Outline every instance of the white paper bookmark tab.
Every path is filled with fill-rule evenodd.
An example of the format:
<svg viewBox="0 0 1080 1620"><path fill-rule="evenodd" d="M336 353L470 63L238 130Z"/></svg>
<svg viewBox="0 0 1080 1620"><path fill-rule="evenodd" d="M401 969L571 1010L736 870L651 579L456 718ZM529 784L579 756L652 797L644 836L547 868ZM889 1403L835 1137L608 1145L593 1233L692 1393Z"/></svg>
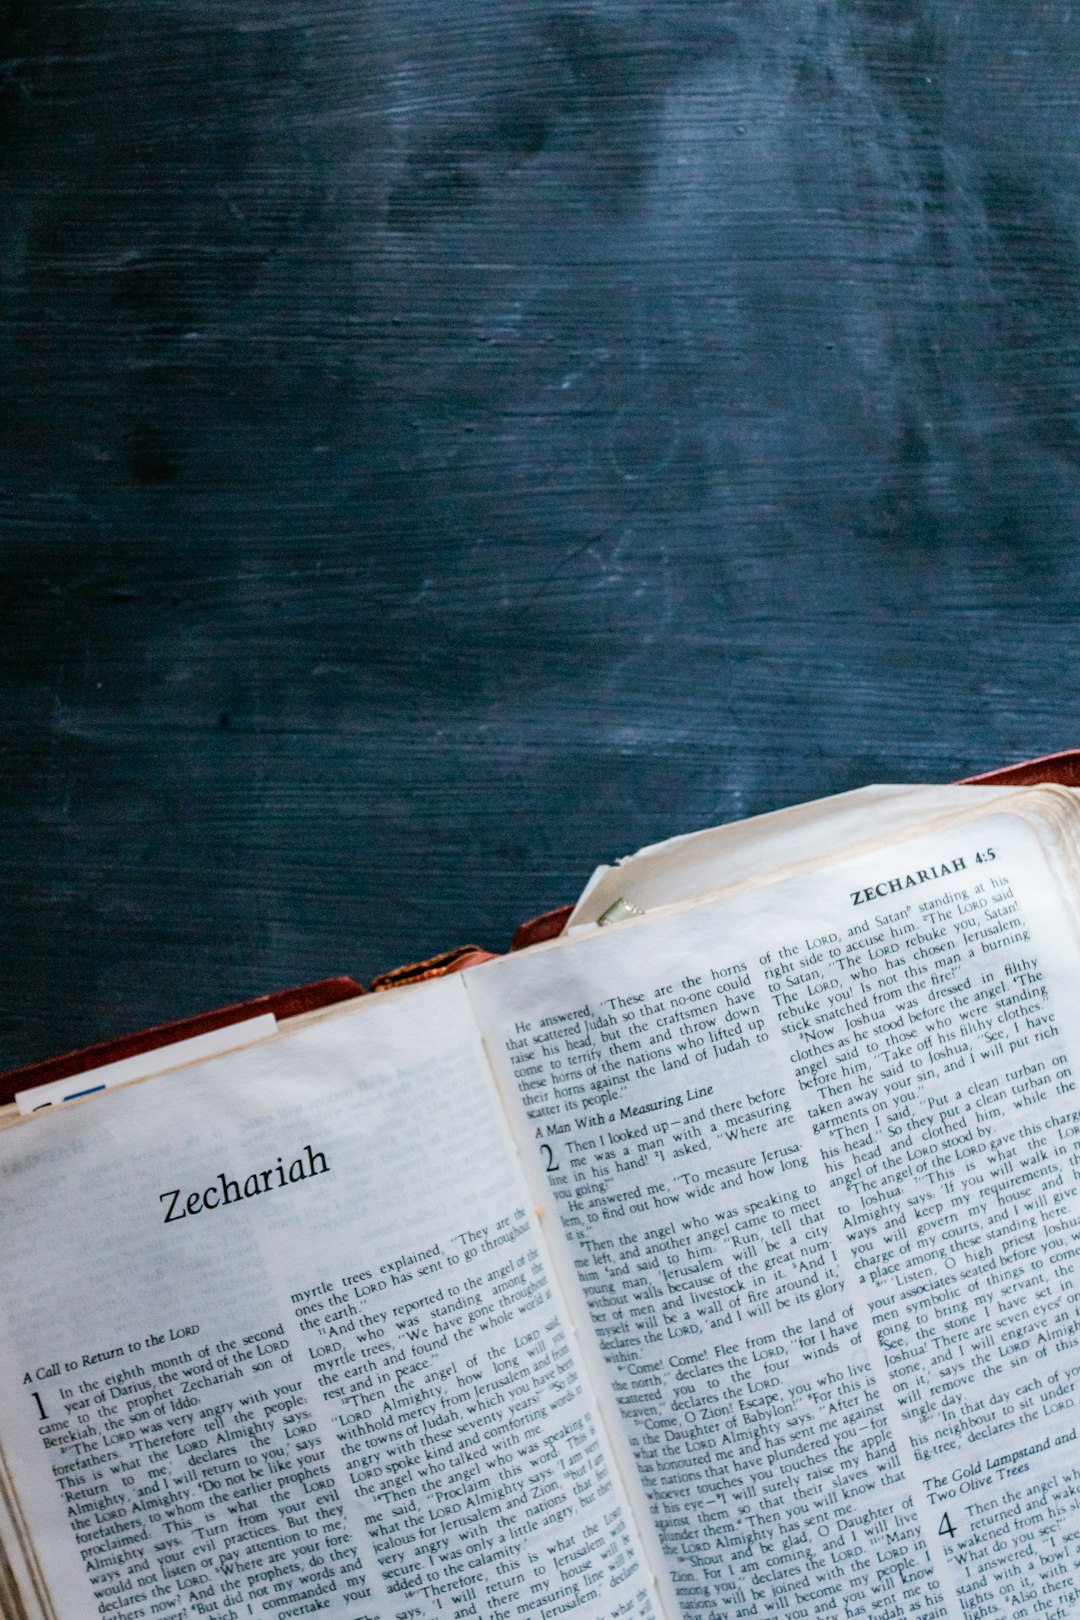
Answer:
<svg viewBox="0 0 1080 1620"><path fill-rule="evenodd" d="M265 1013L82 1072L15 1094L15 1101L20 1114L27 1115L66 1101L204 1059L273 1035L278 1027L273 1013Z"/></svg>

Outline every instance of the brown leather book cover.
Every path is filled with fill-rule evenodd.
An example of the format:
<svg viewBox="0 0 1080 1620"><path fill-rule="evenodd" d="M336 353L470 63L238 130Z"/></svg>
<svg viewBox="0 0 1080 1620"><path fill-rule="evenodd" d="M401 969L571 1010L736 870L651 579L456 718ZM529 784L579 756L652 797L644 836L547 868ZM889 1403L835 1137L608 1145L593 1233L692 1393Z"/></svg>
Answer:
<svg viewBox="0 0 1080 1620"><path fill-rule="evenodd" d="M66 1078L271 1012L279 1021L363 995L363 987L349 978L341 975L173 1021L102 1042L0 1074L0 1105L12 1102L16 1093Z"/></svg>
<svg viewBox="0 0 1080 1620"><path fill-rule="evenodd" d="M1022 786L1054 783L1070 787L1080 787L1080 750L1068 750L1001 768L962 780L965 785L983 785Z"/></svg>

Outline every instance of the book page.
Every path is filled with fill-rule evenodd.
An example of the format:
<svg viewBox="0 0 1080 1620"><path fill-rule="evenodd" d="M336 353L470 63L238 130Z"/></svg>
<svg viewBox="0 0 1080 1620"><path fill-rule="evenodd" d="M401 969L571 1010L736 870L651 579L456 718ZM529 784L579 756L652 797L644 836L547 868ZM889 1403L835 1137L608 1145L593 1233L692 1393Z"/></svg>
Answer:
<svg viewBox="0 0 1080 1620"><path fill-rule="evenodd" d="M0 1138L0 1281L6 1306L0 1338L0 1444L46 1596L39 1607L55 1620L292 1617L318 1612L349 1620L571 1613L593 1620L656 1620L652 1586L549 1267L461 983L444 981L198 1067L42 1114Z"/></svg>
<svg viewBox="0 0 1080 1620"><path fill-rule="evenodd" d="M645 912L753 879L770 878L784 869L860 853L863 846L894 840L940 816L985 807L1016 794L1015 788L978 786L897 784L869 786L817 801L677 836L594 870L567 923L568 933L594 924L620 898Z"/></svg>
<svg viewBox="0 0 1080 1620"><path fill-rule="evenodd" d="M538 1197L555 1203L572 1265L687 1620L729 1615L950 1617L1075 1616L1080 1599L1080 1352L1080 1109L1077 938L1040 841L1019 816L995 815L813 874L608 930L475 971L468 981Z"/></svg>

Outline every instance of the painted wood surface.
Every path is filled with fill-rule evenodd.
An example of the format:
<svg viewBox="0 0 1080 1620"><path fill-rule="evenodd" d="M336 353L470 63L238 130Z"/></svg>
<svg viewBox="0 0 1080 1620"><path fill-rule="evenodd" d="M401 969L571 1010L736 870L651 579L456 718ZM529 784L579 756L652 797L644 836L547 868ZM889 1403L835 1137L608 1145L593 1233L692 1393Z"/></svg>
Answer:
<svg viewBox="0 0 1080 1620"><path fill-rule="evenodd" d="M1075 623L1080 511L1080 8L1061 0L963 7L944 0L590 0L378 0L0 0L0 1060L9 1063L328 972L371 973L468 939L499 950L521 917L574 896L594 863L669 833L877 780L937 780L1080 741Z"/></svg>

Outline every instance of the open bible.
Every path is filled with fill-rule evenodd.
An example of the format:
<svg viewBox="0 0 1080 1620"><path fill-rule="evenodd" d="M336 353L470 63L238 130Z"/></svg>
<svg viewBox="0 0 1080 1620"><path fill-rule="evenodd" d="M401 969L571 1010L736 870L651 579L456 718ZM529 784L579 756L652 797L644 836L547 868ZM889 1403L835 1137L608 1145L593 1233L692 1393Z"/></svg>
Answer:
<svg viewBox="0 0 1080 1620"><path fill-rule="evenodd" d="M1080 1613L1080 911L1080 794L1056 788L876 789L662 845L595 874L560 939L443 979L301 1016L214 1057L163 1049L159 1074L42 1107L31 1094L0 1115L0 1614L7 1620L465 1619L700 1620L744 1616L1047 1620Z"/></svg>

